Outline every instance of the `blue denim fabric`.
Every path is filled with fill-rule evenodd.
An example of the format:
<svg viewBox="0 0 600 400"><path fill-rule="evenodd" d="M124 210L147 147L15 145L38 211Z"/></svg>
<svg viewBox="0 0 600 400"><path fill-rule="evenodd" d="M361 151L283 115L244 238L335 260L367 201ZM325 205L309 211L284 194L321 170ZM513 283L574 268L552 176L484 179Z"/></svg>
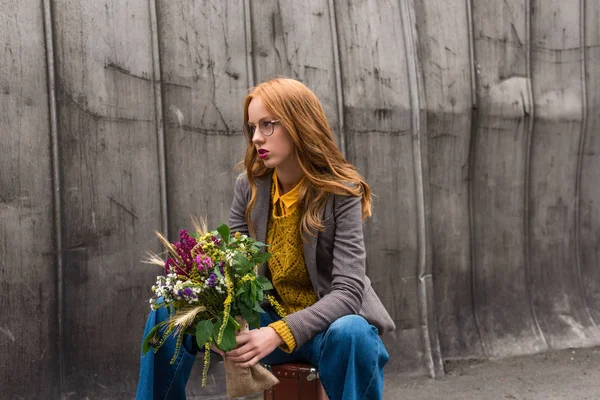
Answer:
<svg viewBox="0 0 600 400"><path fill-rule="evenodd" d="M142 354L140 362L140 373L136 399L186 399L185 388L195 361L196 351L192 350L192 337L187 335L174 363L170 363L176 348L176 342L171 335L156 353L151 350L146 355ZM154 326L169 318L169 311L165 308L161 308L155 311L151 311L148 317L143 338L147 336Z"/></svg>
<svg viewBox="0 0 600 400"><path fill-rule="evenodd" d="M349 400L360 399L373 400L382 398L384 383L384 367L389 358L388 354L376 328L368 323L363 317L356 315L349 315L336 320L327 331L320 333L292 353L285 353L281 349L277 349L263 359L262 363L271 365L292 362L306 362L317 366L323 387L331 400ZM140 376L136 400L158 399L185 399L185 387L193 365L196 352L192 349L191 338L188 336L174 364L169 364L175 350L175 341L170 337L156 354L151 351L141 358ZM155 325L168 317L168 312L164 309L151 312L144 333L144 338ZM261 315L261 326L266 326L280 318L269 308L266 313Z"/></svg>

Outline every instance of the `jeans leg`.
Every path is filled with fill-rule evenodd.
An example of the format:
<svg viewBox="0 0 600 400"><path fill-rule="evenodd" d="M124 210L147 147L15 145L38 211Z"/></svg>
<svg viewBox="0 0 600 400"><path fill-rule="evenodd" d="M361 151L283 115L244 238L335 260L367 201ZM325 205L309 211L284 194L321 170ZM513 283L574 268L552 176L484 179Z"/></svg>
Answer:
<svg viewBox="0 0 600 400"><path fill-rule="evenodd" d="M313 352L319 351L318 368L322 383L328 395L331 400L342 400L382 399L384 384L384 367L389 358L388 354L376 328L368 323L363 317L356 315L347 315L337 320L329 327L327 331L318 335L313 339L317 348ZM317 358L315 353L312 358Z"/></svg>
<svg viewBox="0 0 600 400"><path fill-rule="evenodd" d="M185 388L194 363L196 354L192 349L191 336L186 337L173 364L169 363L175 353L176 341L172 336L167 339L156 353L151 350L140 358L140 374L136 396L136 400L167 399L186 399ZM149 333L153 327L169 318L169 314L167 308L162 308L151 311L147 321L143 338Z"/></svg>

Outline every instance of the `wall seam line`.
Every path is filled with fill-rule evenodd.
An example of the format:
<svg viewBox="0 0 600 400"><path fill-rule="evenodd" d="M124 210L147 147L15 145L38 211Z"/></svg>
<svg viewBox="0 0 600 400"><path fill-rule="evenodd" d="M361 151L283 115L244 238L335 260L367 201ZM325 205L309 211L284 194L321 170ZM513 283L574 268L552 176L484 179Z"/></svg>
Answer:
<svg viewBox="0 0 600 400"><path fill-rule="evenodd" d="M44 29L46 53L50 126L53 191L54 243L56 250L55 256L56 270L56 292L57 304L56 311L58 335L56 346L57 348L59 383L58 391L61 396L65 385L64 349L64 262L62 228L62 204L60 170L60 155L58 125L58 111L57 104L54 41L52 18L51 0L43 0Z"/></svg>
<svg viewBox="0 0 600 400"><path fill-rule="evenodd" d="M251 0L244 0L244 18L245 36L246 58L246 69L247 73L248 87L251 88L255 86L255 78L253 58L252 49L253 49L252 38L252 27L251 4Z"/></svg>
<svg viewBox="0 0 600 400"><path fill-rule="evenodd" d="M347 143L345 135L345 122L344 103L341 68L341 59L338 38L338 22L335 7L334 0L330 0L328 1L332 38L332 43L333 51L336 92L339 136L339 147L345 159L347 156Z"/></svg>
<svg viewBox="0 0 600 400"><path fill-rule="evenodd" d="M409 94L411 109L412 131L412 149L414 173L414 179L417 211L418 241L418 299L424 347L427 366L431 377L435 378L437 374L436 365L439 369L442 364L439 358L439 350L434 357L432 342L437 332L432 332L429 319L429 313L435 311L429 309L428 298L428 286L426 280L422 278L430 274L431 268L427 250L430 243L427 230L426 221L424 182L424 171L422 163L421 139L423 133L421 123L421 109L422 99L419 91L418 72L418 64L412 31L413 25L408 0L400 0L400 14L403 27L404 45L406 57L406 64L409 80ZM443 374L443 367L440 368Z"/></svg>
<svg viewBox="0 0 600 400"><path fill-rule="evenodd" d="M540 322L533 303L531 269L531 229L530 216L531 212L530 207L531 198L530 194L531 180L531 162L532 144L535 120L535 106L532 82L532 68L531 64L532 54L532 30L531 13L532 5L531 0L527 0L525 21L526 25L526 43L527 47L526 62L527 86L530 108L528 118L528 122L524 166L525 177L524 178L524 238L525 266L526 288L529 306L536 328L546 347L550 348L547 339L541 327Z"/></svg>
<svg viewBox="0 0 600 400"><path fill-rule="evenodd" d="M477 70L475 57L474 32L474 23L472 14L473 6L470 0L466 0L467 21L469 40L469 55L471 75L471 101L472 105L471 110L471 124L469 141L468 170L467 188L468 194L469 235L470 253L471 279L471 305L476 329L483 351L486 356L490 356L490 350L486 338L482 335L481 326L475 300L475 278L477 275L475 261L474 228L475 221L474 220L473 183L474 174L475 142L477 135L479 111L478 113L477 90Z"/></svg>
<svg viewBox="0 0 600 400"><path fill-rule="evenodd" d="M153 71L153 77L155 112L155 119L157 142L160 194L161 226L162 233L165 237L169 238L168 202L167 195L167 186L166 141L164 121L162 87L163 83L160 56L159 31L156 0L149 0L150 13Z"/></svg>
<svg viewBox="0 0 600 400"><path fill-rule="evenodd" d="M581 185L583 165L583 157L588 129L588 102L587 79L587 64L586 21L585 11L587 7L586 0L580 0L580 11L579 15L580 21L581 70L582 98L582 121L578 154L575 188L575 219L574 224L575 226L576 268L584 305L587 314L594 327L599 331L599 328L591 313L587 299L581 268L581 247L580 238L581 222L580 218L581 212Z"/></svg>

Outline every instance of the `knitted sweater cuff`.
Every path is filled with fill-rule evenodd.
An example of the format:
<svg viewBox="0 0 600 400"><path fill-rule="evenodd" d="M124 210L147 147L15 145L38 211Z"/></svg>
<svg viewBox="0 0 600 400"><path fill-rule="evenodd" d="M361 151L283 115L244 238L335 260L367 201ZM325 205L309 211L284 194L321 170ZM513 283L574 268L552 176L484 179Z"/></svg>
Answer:
<svg viewBox="0 0 600 400"><path fill-rule="evenodd" d="M292 332L287 324L284 320L280 320L269 324L269 327L273 328L282 339L285 343L280 346L280 349L287 353L291 353L296 348L296 343Z"/></svg>

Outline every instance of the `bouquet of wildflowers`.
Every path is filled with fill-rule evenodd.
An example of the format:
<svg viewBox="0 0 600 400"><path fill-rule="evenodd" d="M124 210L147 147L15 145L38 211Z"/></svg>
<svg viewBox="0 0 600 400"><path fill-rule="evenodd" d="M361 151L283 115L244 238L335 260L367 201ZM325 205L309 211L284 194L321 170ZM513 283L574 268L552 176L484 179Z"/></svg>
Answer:
<svg viewBox="0 0 600 400"><path fill-rule="evenodd" d="M155 326L143 341L143 352L157 351L168 337L172 335L176 338L177 347L171 363L175 361L185 334L194 335L198 346L205 348L202 383L204 387L210 360L210 347L212 342L223 351L229 351L236 347L236 333L245 328L247 323L254 328L260 328L260 313L264 312L260 305L263 300L269 300L276 310L282 310L273 297L264 292L273 288L268 279L257 275L258 267L271 256L259 248L265 245L237 232L231 236L229 226L222 224L214 231L208 231L195 222L195 232L180 230L179 242L171 243L158 233L159 238L166 249L167 259L151 254L148 261L164 268L164 274L157 277L156 283L152 288L154 295L150 300L151 309L166 307L170 312L170 319ZM245 393L234 392L236 397L263 390L277 383L277 379L261 366L257 364L253 369L254 381L261 380L266 386L251 382ZM232 395L228 378L228 391Z"/></svg>

